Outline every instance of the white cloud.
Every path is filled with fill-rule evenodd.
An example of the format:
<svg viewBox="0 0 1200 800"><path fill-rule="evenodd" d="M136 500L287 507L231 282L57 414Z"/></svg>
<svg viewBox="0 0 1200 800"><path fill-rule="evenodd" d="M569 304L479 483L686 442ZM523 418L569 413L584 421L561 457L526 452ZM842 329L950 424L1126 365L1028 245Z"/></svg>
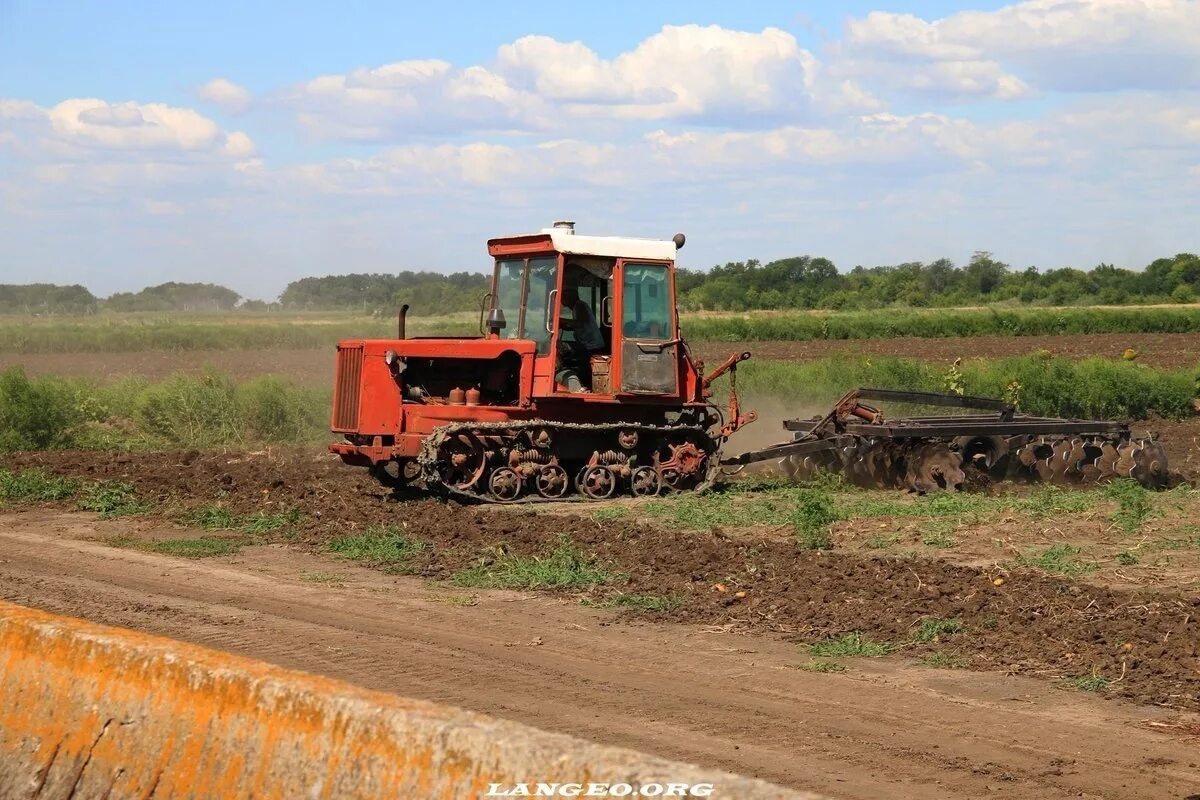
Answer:
<svg viewBox="0 0 1200 800"><path fill-rule="evenodd" d="M498 70L543 97L564 104L569 112L582 116L659 120L672 119L720 120L737 125L739 116L763 116L774 119L807 115L813 105L823 101L822 92L838 95L844 87L820 85L820 70L814 55L799 46L792 34L773 27L757 33L730 30L717 26L668 26L612 60L604 60L581 42L563 43L544 36L526 36L499 49Z"/></svg>
<svg viewBox="0 0 1200 800"><path fill-rule="evenodd" d="M874 110L879 104L851 79L826 77L815 57L786 32L772 27L757 33L728 30L717 26L668 26L612 60L602 59L582 42L561 42L546 36L527 36L500 47L494 64L460 68L441 60L403 61L337 75L322 75L278 94L274 102L293 111L299 124L319 138L367 141L394 141L418 135L471 132L574 132L581 125L619 126L630 121L691 121L737 127L759 127L772 122L854 110Z"/></svg>
<svg viewBox="0 0 1200 800"><path fill-rule="evenodd" d="M847 23L845 39L831 48L835 72L854 77L882 89L951 100L1012 99L1047 90L1084 91L1200 88L1200 4L1192 0L1027 0L992 11L964 11L930 22L913 15L876 11Z"/></svg>
<svg viewBox="0 0 1200 800"><path fill-rule="evenodd" d="M94 98L77 98L63 101L47 109L27 101L0 100L0 131L13 146L36 158L67 157L84 157L88 153L107 151L115 157L122 153L139 154L159 158L182 154L219 154L240 157L253 153L254 145L247 134L240 132L226 133L214 122L192 109L156 103L112 102Z"/></svg>
<svg viewBox="0 0 1200 800"><path fill-rule="evenodd" d="M239 113L246 110L252 102L252 97L249 91L243 87L225 78L216 78L197 88L196 93L199 98L215 105L225 111L232 113Z"/></svg>
<svg viewBox="0 0 1200 800"><path fill-rule="evenodd" d="M374 69L359 69L345 74L320 76L278 94L274 102L293 111L299 124L317 138L368 141L387 141L419 134L453 133L464 130L507 131L538 128L546 115L544 101L532 93L516 90L501 77L482 67L457 68L447 62L435 60L415 60L391 63Z"/></svg>

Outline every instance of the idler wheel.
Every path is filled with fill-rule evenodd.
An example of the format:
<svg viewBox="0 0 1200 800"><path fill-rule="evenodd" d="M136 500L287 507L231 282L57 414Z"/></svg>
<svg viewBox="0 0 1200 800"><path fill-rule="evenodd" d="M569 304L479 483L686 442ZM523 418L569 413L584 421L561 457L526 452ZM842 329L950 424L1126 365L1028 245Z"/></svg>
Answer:
<svg viewBox="0 0 1200 800"><path fill-rule="evenodd" d="M537 472L534 481L536 491L543 497L555 499L563 497L567 492L569 485L569 479L565 470L557 464L548 464Z"/></svg>
<svg viewBox="0 0 1200 800"><path fill-rule="evenodd" d="M607 499L614 494L617 486L617 476L612 470L605 466L598 465L585 468L581 474L579 482L580 491L589 498L595 500Z"/></svg>
<svg viewBox="0 0 1200 800"><path fill-rule="evenodd" d="M488 481L489 490L496 499L502 501L511 501L519 497L523 484L521 477L513 469L506 467L502 467L492 472Z"/></svg>
<svg viewBox="0 0 1200 800"><path fill-rule="evenodd" d="M656 496L662 488L662 482L658 473L653 467L643 466L635 469L631 477L631 491L634 496L643 497Z"/></svg>

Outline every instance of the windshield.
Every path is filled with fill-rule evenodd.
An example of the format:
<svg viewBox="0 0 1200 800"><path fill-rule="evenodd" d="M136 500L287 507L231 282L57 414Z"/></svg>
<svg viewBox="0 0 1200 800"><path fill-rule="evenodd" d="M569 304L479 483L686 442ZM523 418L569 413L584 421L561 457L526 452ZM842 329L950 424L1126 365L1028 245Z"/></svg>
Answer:
<svg viewBox="0 0 1200 800"><path fill-rule="evenodd" d="M519 327L521 304L521 297L524 267L524 259L502 260L497 263L497 269L495 306L503 312L506 322L506 328L501 331L501 337L509 339L519 338Z"/></svg>
<svg viewBox="0 0 1200 800"><path fill-rule="evenodd" d="M556 287L557 271L557 258L552 256L527 259L507 259L497 261L495 304L505 315L507 326L501 333L502 339L530 339L536 341L538 355L549 354L551 340L549 315L553 313L550 303L550 292ZM526 266L528 264L528 279L526 284L525 278Z"/></svg>

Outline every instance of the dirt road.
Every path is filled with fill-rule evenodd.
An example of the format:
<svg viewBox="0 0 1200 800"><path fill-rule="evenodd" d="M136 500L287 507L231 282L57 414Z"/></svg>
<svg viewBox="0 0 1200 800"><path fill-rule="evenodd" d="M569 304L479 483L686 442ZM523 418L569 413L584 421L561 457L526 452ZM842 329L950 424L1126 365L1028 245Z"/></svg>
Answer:
<svg viewBox="0 0 1200 800"><path fill-rule="evenodd" d="M162 522L98 521L93 515L41 509L0 515L0 597L15 602L184 639L381 689L453 704L600 741L735 771L841 798L1086 797L1186 798L1200 791L1198 740L1170 726L1179 720L1163 711L1081 696L1038 681L991 673L942 671L909 666L899 658L861 662L846 674L819 674L796 669L807 660L793 643L689 625L636 623L559 598L497 591L471 594L411 578L397 578L281 545L246 548L238 557L189 561L107 546L97 538L164 534Z"/></svg>

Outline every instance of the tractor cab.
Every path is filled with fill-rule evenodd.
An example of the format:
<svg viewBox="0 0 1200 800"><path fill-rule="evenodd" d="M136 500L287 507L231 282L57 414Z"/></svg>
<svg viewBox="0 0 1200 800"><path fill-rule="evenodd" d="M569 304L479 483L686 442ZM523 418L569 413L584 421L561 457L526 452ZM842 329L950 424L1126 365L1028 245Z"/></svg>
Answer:
<svg viewBox="0 0 1200 800"><path fill-rule="evenodd" d="M680 233L672 241L576 235L573 222L559 222L537 234L493 239L487 243L495 262L492 287L488 299L487 327L490 337L533 341L535 345L532 397L611 401L630 395L681 397L681 359L674 289L674 258L685 239Z"/></svg>

